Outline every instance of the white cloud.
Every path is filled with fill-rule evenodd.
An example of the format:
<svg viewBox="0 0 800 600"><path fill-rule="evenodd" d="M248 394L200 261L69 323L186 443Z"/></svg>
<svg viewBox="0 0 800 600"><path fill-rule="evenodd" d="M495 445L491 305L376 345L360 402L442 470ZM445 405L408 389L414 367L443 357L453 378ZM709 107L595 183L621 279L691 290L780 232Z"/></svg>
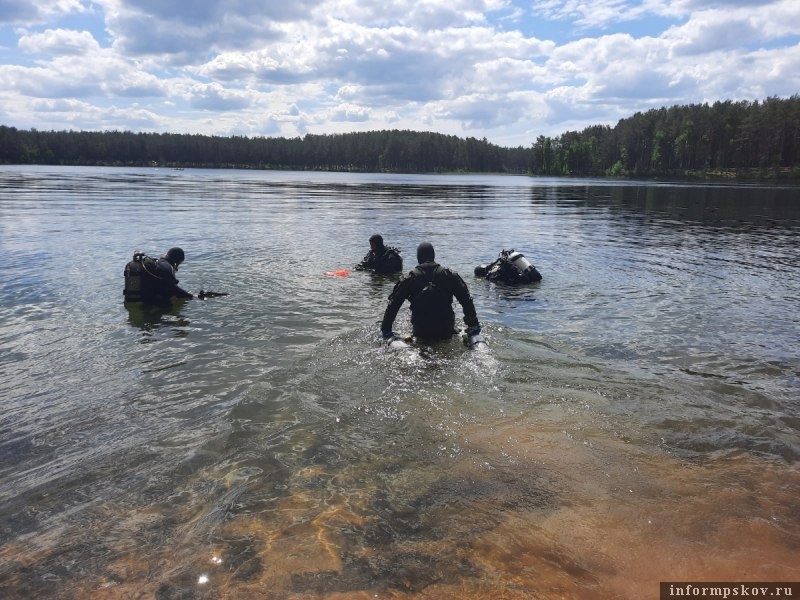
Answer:
<svg viewBox="0 0 800 600"><path fill-rule="evenodd" d="M63 55L80 55L100 51L100 46L90 32L59 29L49 29L41 33L35 33L24 35L20 38L18 44L21 49L30 53L43 53Z"/></svg>
<svg viewBox="0 0 800 600"><path fill-rule="evenodd" d="M368 28L409 27L419 31L425 31L468 26L487 23L487 14L497 11L514 11L513 6L505 0L452 0L445 2L438 0L386 0L382 2L364 2L360 0L329 0L319 7L319 12L334 16L344 22L357 22Z"/></svg>
<svg viewBox="0 0 800 600"><path fill-rule="evenodd" d="M193 107L204 110L217 111L226 111L243 109L251 106L254 101L254 94L234 89L227 89L216 83L206 84L197 83L188 86L184 92L185 97Z"/></svg>
<svg viewBox="0 0 800 600"><path fill-rule="evenodd" d="M718 50L737 49L750 44L758 44L783 38L789 36L797 36L798 31L796 23L800 23L800 3L795 0L785 0L776 3L767 10L755 11L743 8L734 8L707 10L694 14L691 19L681 26L673 27L666 31L663 38L670 42L673 55L688 54L700 55Z"/></svg>
<svg viewBox="0 0 800 600"><path fill-rule="evenodd" d="M5 92L0 95L0 103L4 108L4 118L14 118L24 123L25 116L33 109L37 116L36 128L44 130L62 130L66 129L81 130L160 130L167 124L162 116L138 106L126 107L109 106L105 107L74 99L39 99L31 100L10 92Z"/></svg>
<svg viewBox="0 0 800 600"><path fill-rule="evenodd" d="M45 22L54 18L73 13L86 13L87 9L80 0L0 0L0 23L10 23L30 25Z"/></svg>
<svg viewBox="0 0 800 600"><path fill-rule="evenodd" d="M62 59L46 68L39 67L0 66L0 86L7 90L12 90L28 96L46 98L81 98L102 94L101 80L85 72L81 73L79 68Z"/></svg>
<svg viewBox="0 0 800 600"><path fill-rule="evenodd" d="M196 64L205 60L209 52L248 49L278 38L282 34L280 24L294 20L301 21L313 18L314 11L320 3L316 0L294 0L290 2L264 2L260 0L198 0L191 2L165 2L161 0L96 0L104 9L108 26L115 38L115 44L121 51L135 56L148 55L169 55L172 64Z"/></svg>
<svg viewBox="0 0 800 600"><path fill-rule="evenodd" d="M577 29L598 28L604 28L611 24L634 20L647 13L646 3L632 2L628 0L534 0L532 7L534 14L545 19L556 21L572 21Z"/></svg>
<svg viewBox="0 0 800 600"><path fill-rule="evenodd" d="M103 89L110 96L137 98L160 97L168 95L169 91L169 82L159 78L149 73L140 70L128 69L124 76L114 79L109 78L108 83Z"/></svg>
<svg viewBox="0 0 800 600"><path fill-rule="evenodd" d="M166 83L153 75L140 70L133 64L121 59L109 50L99 49L91 53L85 51L79 61L69 52L33 67L10 65L0 65L0 83L6 90L14 90L29 96L43 98L77 98L127 96L135 94L139 97L148 96L163 96L166 92Z"/></svg>
<svg viewBox="0 0 800 600"><path fill-rule="evenodd" d="M396 123L400 121L401 117L397 111L387 111L383 116L383 121L390 124Z"/></svg>
<svg viewBox="0 0 800 600"><path fill-rule="evenodd" d="M204 77L226 82L249 79L255 83L259 82L281 84L297 83L306 80L313 79L314 71L310 60L305 60L303 52L292 53L290 48L277 45L268 48L250 52L229 52L216 56L210 61L192 70Z"/></svg>
<svg viewBox="0 0 800 600"><path fill-rule="evenodd" d="M437 119L453 120L461 123L463 128L470 130L485 130L513 125L521 121L530 123L534 117L534 113L542 111L543 107L536 94L513 93L504 95L496 94L475 94L462 96L451 101L439 103L434 107L433 116Z"/></svg>
<svg viewBox="0 0 800 600"><path fill-rule="evenodd" d="M364 94L364 86L358 85L345 85L340 87L336 93L335 99L339 101L345 101L356 98Z"/></svg>
<svg viewBox="0 0 800 600"><path fill-rule="evenodd" d="M534 0L531 11L538 16L552 21L569 21L580 31L594 28L605 29L612 25L641 20L650 17L658 17L674 19L683 19L697 12L709 9L730 10L741 7L751 10L756 7L772 7L776 0ZM794 3L796 0L782 0L786 3Z"/></svg>
<svg viewBox="0 0 800 600"><path fill-rule="evenodd" d="M542 59L555 44L524 37L518 32L498 32L486 27L477 27L420 32L406 27L370 28L334 20L326 31L326 36L302 35L284 43L274 43L259 51L222 53L196 69L197 74L222 82L248 80L253 85L271 85L313 81L329 82L336 90L337 100L349 100L356 93L362 101L375 102L408 101L421 102L433 100L455 93L468 81L480 61L501 60L505 57L516 57L520 60Z"/></svg>
<svg viewBox="0 0 800 600"><path fill-rule="evenodd" d="M328 118L333 121L360 122L366 121L370 119L371 113L370 109L366 107L353 104L342 104L329 111Z"/></svg>

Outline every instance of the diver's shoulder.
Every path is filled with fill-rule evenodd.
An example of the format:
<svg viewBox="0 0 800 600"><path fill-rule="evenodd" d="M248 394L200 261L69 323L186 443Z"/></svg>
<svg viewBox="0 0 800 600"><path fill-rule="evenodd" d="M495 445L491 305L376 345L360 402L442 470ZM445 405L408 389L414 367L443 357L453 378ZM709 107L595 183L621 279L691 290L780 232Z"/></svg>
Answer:
<svg viewBox="0 0 800 600"><path fill-rule="evenodd" d="M460 277L459 273L455 270L449 267L441 266L440 264L440 272L444 274L448 277L453 277L460 278Z"/></svg>

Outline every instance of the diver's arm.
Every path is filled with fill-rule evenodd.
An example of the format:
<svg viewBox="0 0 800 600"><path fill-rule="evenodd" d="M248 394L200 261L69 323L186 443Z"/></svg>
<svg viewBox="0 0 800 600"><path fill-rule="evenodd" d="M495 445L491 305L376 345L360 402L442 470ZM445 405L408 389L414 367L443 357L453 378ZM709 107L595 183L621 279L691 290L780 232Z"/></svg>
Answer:
<svg viewBox="0 0 800 600"><path fill-rule="evenodd" d="M179 281L175 276L175 267L171 265L166 261L161 259L158 264L158 276L163 284L166 298L172 297L188 299L194 298L194 295L178 286Z"/></svg>
<svg viewBox="0 0 800 600"><path fill-rule="evenodd" d="M464 313L464 321L468 327L473 327L479 324L473 300L464 281L457 273L451 272L451 280L453 288L453 294L461 305Z"/></svg>
<svg viewBox="0 0 800 600"><path fill-rule="evenodd" d="M191 293L184 290L179 286L175 284L172 295L178 298L193 299L194 295Z"/></svg>
<svg viewBox="0 0 800 600"><path fill-rule="evenodd" d="M408 287L410 279L404 278L397 283L389 297L388 302L381 325L381 332L391 332L394 321L401 306L408 296Z"/></svg>
<svg viewBox="0 0 800 600"><path fill-rule="evenodd" d="M360 263L355 266L354 269L359 271L363 270L367 270L373 265L371 265L373 254L370 250L365 256Z"/></svg>

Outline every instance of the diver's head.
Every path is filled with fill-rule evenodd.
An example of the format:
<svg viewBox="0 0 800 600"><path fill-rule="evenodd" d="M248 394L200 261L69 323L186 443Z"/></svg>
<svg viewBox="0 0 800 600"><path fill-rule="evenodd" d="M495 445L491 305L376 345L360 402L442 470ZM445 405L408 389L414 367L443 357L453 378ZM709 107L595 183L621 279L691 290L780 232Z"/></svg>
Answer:
<svg viewBox="0 0 800 600"><path fill-rule="evenodd" d="M384 242L382 236L379 234L374 234L369 238L369 242L371 250L376 251L381 251L384 247Z"/></svg>
<svg viewBox="0 0 800 600"><path fill-rule="evenodd" d="M485 277L488 272L487 266L485 265L479 265L475 267L474 271L474 275L480 277Z"/></svg>
<svg viewBox="0 0 800 600"><path fill-rule="evenodd" d="M418 245L417 252L417 259L420 264L434 261L435 255L434 247L428 242L424 242Z"/></svg>
<svg viewBox="0 0 800 600"><path fill-rule="evenodd" d="M184 251L179 247L174 247L169 249L164 257L177 271L179 265L184 261L185 257Z"/></svg>

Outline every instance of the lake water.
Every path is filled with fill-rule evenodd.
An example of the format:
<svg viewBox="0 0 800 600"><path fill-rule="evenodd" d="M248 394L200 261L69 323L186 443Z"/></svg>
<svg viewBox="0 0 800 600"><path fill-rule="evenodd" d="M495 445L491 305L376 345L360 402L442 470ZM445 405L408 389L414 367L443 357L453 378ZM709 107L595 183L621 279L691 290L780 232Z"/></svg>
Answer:
<svg viewBox="0 0 800 600"><path fill-rule="evenodd" d="M0 166L0 594L4 598L431 598L653 598L661 581L799 581L800 549L800 191L797 187L620 182L492 176L420 176L194 170L17 167ZM431 241L441 263L460 272L470 287L490 350L478 353L454 342L389 353L379 339L378 325L396 277L324 275L360 261L374 232L402 249L407 270L413 267L417 243ZM230 292L227 297L176 303L166 313L122 305L123 268L135 249L157 256L176 244L187 251L179 276L185 289ZM525 253L545 279L517 290L474 278L472 269L511 246ZM407 304L394 329L409 331Z"/></svg>

